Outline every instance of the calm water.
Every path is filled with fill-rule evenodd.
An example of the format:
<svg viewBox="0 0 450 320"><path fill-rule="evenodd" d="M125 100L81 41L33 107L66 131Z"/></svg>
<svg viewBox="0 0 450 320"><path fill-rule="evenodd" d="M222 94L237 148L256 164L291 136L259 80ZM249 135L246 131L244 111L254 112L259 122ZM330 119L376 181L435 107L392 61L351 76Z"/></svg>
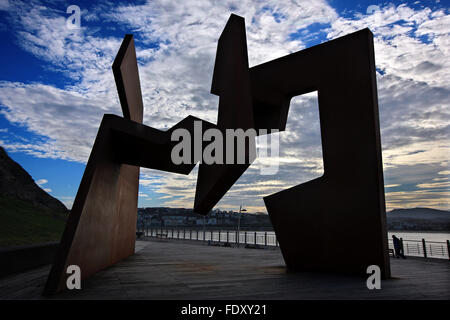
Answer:
<svg viewBox="0 0 450 320"><path fill-rule="evenodd" d="M450 233L440 232L425 232L405 231L388 231L389 239L392 239L392 235L394 235L405 240L418 240L425 239L426 241L441 242L445 242L446 240L450 240Z"/></svg>

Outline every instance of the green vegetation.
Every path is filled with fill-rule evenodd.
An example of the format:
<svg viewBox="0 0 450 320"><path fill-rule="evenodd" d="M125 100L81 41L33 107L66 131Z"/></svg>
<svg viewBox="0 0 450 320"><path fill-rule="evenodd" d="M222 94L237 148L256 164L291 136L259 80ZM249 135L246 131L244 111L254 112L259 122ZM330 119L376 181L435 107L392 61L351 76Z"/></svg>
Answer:
<svg viewBox="0 0 450 320"><path fill-rule="evenodd" d="M16 245L22 245L56 241L60 241L65 225L66 218L65 214L55 213L47 209L37 208L25 201L3 197L0 196L0 247L4 247Z"/></svg>

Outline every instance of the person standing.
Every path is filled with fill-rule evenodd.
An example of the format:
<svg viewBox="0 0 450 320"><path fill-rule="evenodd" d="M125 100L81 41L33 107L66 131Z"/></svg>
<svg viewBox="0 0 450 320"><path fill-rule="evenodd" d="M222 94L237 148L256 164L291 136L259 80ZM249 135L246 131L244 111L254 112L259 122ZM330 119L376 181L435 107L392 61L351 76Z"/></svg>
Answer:
<svg viewBox="0 0 450 320"><path fill-rule="evenodd" d="M400 239L394 235L392 235L394 248L395 253L395 257L398 258L403 257L401 258L406 259L406 257L404 255L402 245Z"/></svg>

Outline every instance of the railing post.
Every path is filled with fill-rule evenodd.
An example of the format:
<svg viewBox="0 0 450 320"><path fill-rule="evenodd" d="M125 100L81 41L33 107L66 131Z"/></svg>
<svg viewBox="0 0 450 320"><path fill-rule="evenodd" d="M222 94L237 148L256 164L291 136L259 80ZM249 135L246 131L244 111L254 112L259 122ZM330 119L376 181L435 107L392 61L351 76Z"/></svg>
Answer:
<svg viewBox="0 0 450 320"><path fill-rule="evenodd" d="M226 242L229 243L229 232L227 229L227 237L226 240L227 238Z"/></svg>
<svg viewBox="0 0 450 320"><path fill-rule="evenodd" d="M245 242L244 242L246 246L247 242L247 232L246 230L244 234L245 236Z"/></svg>
<svg viewBox="0 0 450 320"><path fill-rule="evenodd" d="M265 238L264 242L266 247L267 245L267 231L266 231L264 236Z"/></svg>
<svg viewBox="0 0 450 320"><path fill-rule="evenodd" d="M425 239L422 239L423 250L424 258L427 258L427 253Z"/></svg>
<svg viewBox="0 0 450 320"><path fill-rule="evenodd" d="M220 244L221 241L221 233L220 228L218 232L219 232L219 237L218 238Z"/></svg>
<svg viewBox="0 0 450 320"><path fill-rule="evenodd" d="M446 241L447 245L448 255L449 261L450 259L450 241L448 240Z"/></svg>
<svg viewBox="0 0 450 320"><path fill-rule="evenodd" d="M401 251L403 255L405 254L403 240L403 238L400 238L400 241Z"/></svg>
<svg viewBox="0 0 450 320"><path fill-rule="evenodd" d="M254 240L255 244L254 242L255 246L257 243L257 233L255 230Z"/></svg>

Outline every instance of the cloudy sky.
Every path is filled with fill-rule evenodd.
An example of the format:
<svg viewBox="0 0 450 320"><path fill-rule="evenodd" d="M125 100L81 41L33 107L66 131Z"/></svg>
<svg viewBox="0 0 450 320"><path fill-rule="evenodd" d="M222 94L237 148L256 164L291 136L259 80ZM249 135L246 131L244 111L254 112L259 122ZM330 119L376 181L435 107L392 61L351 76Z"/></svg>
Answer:
<svg viewBox="0 0 450 320"><path fill-rule="evenodd" d="M443 1L380 2L374 1L246 1L169 0L141 1L32 1L0 0L0 33L1 37L0 64L0 143L32 176L48 192L71 207L103 113L122 114L111 69L112 62L125 33L134 33L144 102L144 124L161 129L167 129L190 114L216 123L218 98L209 93L214 63L217 40L231 12L245 17L250 67L367 27L374 33L387 209L424 206L450 210L449 124L450 78L450 7ZM287 130L280 135L280 169L276 175L262 176L258 172L264 160L257 160L216 207L237 210L242 203L249 211L265 211L262 197L319 176L323 173L317 95L313 93L293 99L289 113ZM140 183L139 206L193 207L197 169L187 176L142 169ZM74 4L81 8L81 29L66 28L67 7Z"/></svg>

